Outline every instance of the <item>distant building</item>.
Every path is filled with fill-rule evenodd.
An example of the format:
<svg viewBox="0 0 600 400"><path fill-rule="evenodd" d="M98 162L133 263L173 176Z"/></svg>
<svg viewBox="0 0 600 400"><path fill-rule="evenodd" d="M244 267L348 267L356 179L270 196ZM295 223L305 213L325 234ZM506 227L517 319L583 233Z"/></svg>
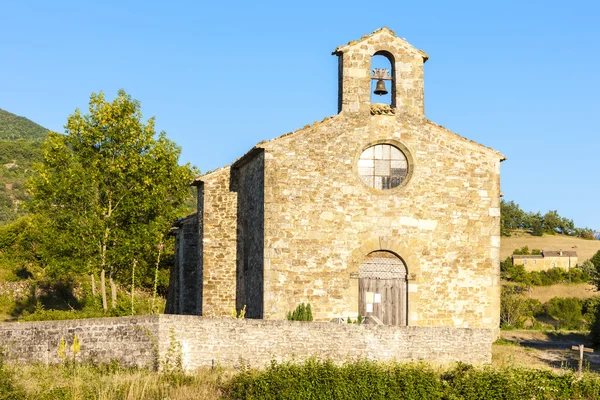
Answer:
<svg viewBox="0 0 600 400"><path fill-rule="evenodd" d="M576 267L578 263L577 253L574 251L565 251L559 250L557 251L550 250L546 251L542 251L542 255L513 255L512 258L513 265L525 265L525 270L529 272L546 270L557 267L562 268L568 271L572 268Z"/></svg>

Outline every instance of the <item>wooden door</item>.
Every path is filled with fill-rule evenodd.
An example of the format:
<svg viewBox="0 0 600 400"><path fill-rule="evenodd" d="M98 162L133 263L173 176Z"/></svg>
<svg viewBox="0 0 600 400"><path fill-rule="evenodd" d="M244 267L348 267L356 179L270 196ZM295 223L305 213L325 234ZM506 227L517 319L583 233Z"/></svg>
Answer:
<svg viewBox="0 0 600 400"><path fill-rule="evenodd" d="M392 325L403 326L407 325L407 270L402 260L392 253L380 251L369 254L359 268L359 313L364 316L376 316L384 325Z"/></svg>

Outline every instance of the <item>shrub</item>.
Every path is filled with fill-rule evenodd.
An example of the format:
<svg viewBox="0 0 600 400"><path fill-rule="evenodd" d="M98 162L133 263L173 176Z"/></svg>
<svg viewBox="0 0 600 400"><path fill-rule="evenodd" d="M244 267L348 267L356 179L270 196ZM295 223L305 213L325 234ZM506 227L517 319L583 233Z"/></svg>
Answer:
<svg viewBox="0 0 600 400"><path fill-rule="evenodd" d="M592 323L591 322L590 333L590 339L596 347L600 345L600 307L596 307L594 314L594 319Z"/></svg>
<svg viewBox="0 0 600 400"><path fill-rule="evenodd" d="M597 270L600 270L600 250L596 252L589 261L594 265Z"/></svg>
<svg viewBox="0 0 600 400"><path fill-rule="evenodd" d="M501 263L501 277L505 280L518 283L522 283L529 286L550 286L559 283L584 283L593 281L593 278L587 269L579 268L573 268L569 271L557 267L542 271L538 271L526 272L524 265L513 265L508 258Z"/></svg>
<svg viewBox="0 0 600 400"><path fill-rule="evenodd" d="M308 304L300 303L293 312L288 312L287 316L287 320L298 321L313 321L312 311L309 302Z"/></svg>
<svg viewBox="0 0 600 400"><path fill-rule="evenodd" d="M534 313L538 311L539 306L539 301L532 299L528 299L520 294L520 287L510 286L504 286L502 289L500 319L501 327L505 329L510 328L522 328L524 325L528 317L533 317Z"/></svg>
<svg viewBox="0 0 600 400"><path fill-rule="evenodd" d="M583 301L582 313L585 321L590 328L595 322L596 317L596 313L600 304L600 296L593 296L588 298Z"/></svg>
<svg viewBox="0 0 600 400"><path fill-rule="evenodd" d="M544 304L544 308L545 314L557 321L557 327L562 329L579 330L585 326L582 313L583 304L583 300L575 298L561 298L555 297Z"/></svg>
<svg viewBox="0 0 600 400"><path fill-rule="evenodd" d="M573 373L554 373L550 371L514 367L496 368L490 366L476 367L462 363L440 373L427 364L419 363L379 363L362 360L337 366L330 361L317 361L313 359L301 364L274 364L262 371L245 371L239 374L224 387L224 397L231 399L364 399L460 399L471 400L504 399L508 400L535 399L596 399L600 394L600 377L587 373L580 379Z"/></svg>
<svg viewBox="0 0 600 400"><path fill-rule="evenodd" d="M590 260L586 260L579 268L586 274L590 275L593 279L596 276L597 272L594 265Z"/></svg>
<svg viewBox="0 0 600 400"><path fill-rule="evenodd" d="M432 367L426 364L386 364L363 360L337 366L331 361L319 361L311 359L301 364L286 363L280 364L274 362L265 371L246 371L236 376L226 387L226 398L235 399L267 399L388 399L392 398L415 399L441 399L444 393L443 383Z"/></svg>

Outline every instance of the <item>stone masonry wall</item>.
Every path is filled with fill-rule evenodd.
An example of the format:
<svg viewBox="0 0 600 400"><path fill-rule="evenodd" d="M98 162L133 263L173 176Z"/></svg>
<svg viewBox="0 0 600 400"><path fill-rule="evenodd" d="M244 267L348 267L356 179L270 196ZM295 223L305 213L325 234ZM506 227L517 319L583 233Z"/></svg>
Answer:
<svg viewBox="0 0 600 400"><path fill-rule="evenodd" d="M202 262L203 288L202 315L207 316L219 316L230 315L236 306L236 257L237 235L237 193L231 189L230 168L225 167L202 177L204 192L204 205L201 237L203 253Z"/></svg>
<svg viewBox="0 0 600 400"><path fill-rule="evenodd" d="M0 345L8 359L24 362L37 362L47 364L58 363L62 361L57 351L63 337L66 345L66 355L70 358L74 357L70 347L76 334L81 344L80 352L76 356L76 360L89 360L106 363L117 360L123 365L144 367L153 365L156 358L156 347L153 342L157 343L159 331L159 315L152 316L109 318L32 322L0 323Z"/></svg>
<svg viewBox="0 0 600 400"><path fill-rule="evenodd" d="M198 263L198 219L196 214L184 221L179 228L180 233L177 235L176 252L175 256L178 261L179 268L177 278L179 282L178 305L178 313L184 314L201 315L202 311L201 306L202 291L201 282L202 278L200 269Z"/></svg>
<svg viewBox="0 0 600 400"><path fill-rule="evenodd" d="M358 308L358 280L353 278L365 256L376 250L390 251L402 258L408 269L408 326L429 326L472 327L496 329L499 325L500 298L499 259L500 235L500 163L503 158L498 152L463 138L423 118L422 99L422 72L423 54L384 29L360 40L338 48L336 54L343 53L344 94L351 96L337 116L260 145L265 151L265 318L282 319L301 302L310 302L316 319L325 320L335 317L357 316ZM358 159L363 150L377 143L388 143L402 150L410 162L407 182L392 190L376 190L363 183L358 172ZM381 50L389 52L395 58L397 77L397 111L372 116L368 85L371 56Z"/></svg>
<svg viewBox="0 0 600 400"><path fill-rule="evenodd" d="M340 57L342 109L338 115L276 139L261 143L235 164L204 175L200 179L204 185L202 226L203 316L227 316L246 299L246 293L264 291L262 318L282 319L300 303L310 302L315 319L325 321L335 317L357 317L359 282L356 278L360 264L370 252L382 250L394 253L405 262L408 272L408 326L436 326L497 329L499 325L500 297L499 260L500 236L500 163L504 158L500 153L461 137L425 119L423 105L423 63L427 56L385 28L335 50ZM410 163L407 181L392 190L376 190L363 183L358 172L358 158L366 148L378 143L387 143L402 149ZM245 275L236 275L236 264L243 262L240 239L244 221L238 216L260 218L256 211L264 206L264 253L250 251L249 259L264 257L264 282L250 285ZM370 58L382 50L394 59L396 109L369 103ZM264 198L255 195L257 190L261 171L264 171ZM249 167L263 161L265 169Z"/></svg>
<svg viewBox="0 0 600 400"><path fill-rule="evenodd" d="M264 156L261 152L242 164L234 167L237 171L238 211L237 220L238 225L237 256L237 286L236 303L238 312L246 307L246 318L263 318L264 241Z"/></svg>
<svg viewBox="0 0 600 400"><path fill-rule="evenodd" d="M396 95L391 98L398 114L407 114L422 118L424 114L424 94L423 65L427 56L407 43L405 39L397 38L388 28L384 28L359 40L337 48L334 53L339 56L339 110L347 112L369 112L371 92L371 57L377 52L384 52L391 56L392 69L391 73L395 78L395 86L389 89Z"/></svg>
<svg viewBox="0 0 600 400"><path fill-rule="evenodd" d="M578 265L578 257L552 257L554 256L546 257L540 256L535 258L531 257L520 257L517 255L512 257L514 265L524 265L526 271L530 272L535 271L543 271L555 267L562 268L568 271Z"/></svg>
<svg viewBox="0 0 600 400"><path fill-rule="evenodd" d="M121 364L154 367L157 359L163 359L176 340L181 345L183 366L188 370L220 364L226 366L236 366L242 362L253 367L265 366L272 360L290 360L301 361L314 356L339 362L349 359L364 358L379 360L425 360L437 363L460 361L477 364L491 362L492 331L485 329L476 329L417 327L396 327L305 322L229 319L216 319L194 316L172 315L149 316L0 324L0 342L10 359L25 362L55 363L62 362L56 351L63 336L69 349L75 333L81 341L81 350L76 359L103 362L118 360ZM72 353L67 349L67 356L72 358Z"/></svg>
<svg viewBox="0 0 600 400"><path fill-rule="evenodd" d="M310 128L262 145L265 149L265 318L281 319L300 302L310 302L316 318L323 320L340 316L355 316L358 310L358 280L350 278L367 254L377 250L388 250L401 257L408 267L408 325L496 328L499 323L499 250L500 188L499 175L500 155L461 138L431 123L392 116L366 116L343 113ZM377 191L362 183L357 171L357 159L366 147L381 142L394 144L405 150L413 161L413 171L407 184L392 190Z"/></svg>

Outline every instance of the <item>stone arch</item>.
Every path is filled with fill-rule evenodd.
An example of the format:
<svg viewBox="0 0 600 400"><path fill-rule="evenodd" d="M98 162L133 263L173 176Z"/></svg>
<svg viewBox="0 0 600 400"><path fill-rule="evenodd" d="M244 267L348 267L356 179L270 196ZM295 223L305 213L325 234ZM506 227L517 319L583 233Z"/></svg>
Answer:
<svg viewBox="0 0 600 400"><path fill-rule="evenodd" d="M420 271L419 259L414 252L399 239L387 237L371 237L364 241L361 246L355 249L351 254L348 263L348 272L351 274L357 274L360 265L364 259L369 254L376 251L387 251L392 253L399 257L404 263L407 269L409 280L415 279L418 275Z"/></svg>
<svg viewBox="0 0 600 400"><path fill-rule="evenodd" d="M370 75L374 67L373 64L373 58L380 56L386 59L389 63L390 74L391 80L387 81L390 83L387 86L390 92L390 104L391 108L396 108L396 64L395 58L393 54L390 50L384 49L379 49L372 54L369 61L370 71L369 73ZM374 94L370 93L371 103L373 103L373 98ZM371 92L373 88L371 83Z"/></svg>
<svg viewBox="0 0 600 400"><path fill-rule="evenodd" d="M407 326L407 314L408 286L406 265L403 260L394 253L384 250L378 250L368 254L359 266L359 314L372 317L385 325Z"/></svg>
<svg viewBox="0 0 600 400"><path fill-rule="evenodd" d="M350 280L350 289L348 303L351 312L358 314L359 310L359 270L360 266L367 256L372 253L378 251L385 251L393 254L403 261L407 272L407 289L408 293L407 298L407 325L414 325L418 323L416 311L418 302L418 297L417 284L420 272L420 260L416 253L408 246L404 242L401 237L370 237L362 242L361 246L354 249L349 258L347 264Z"/></svg>

